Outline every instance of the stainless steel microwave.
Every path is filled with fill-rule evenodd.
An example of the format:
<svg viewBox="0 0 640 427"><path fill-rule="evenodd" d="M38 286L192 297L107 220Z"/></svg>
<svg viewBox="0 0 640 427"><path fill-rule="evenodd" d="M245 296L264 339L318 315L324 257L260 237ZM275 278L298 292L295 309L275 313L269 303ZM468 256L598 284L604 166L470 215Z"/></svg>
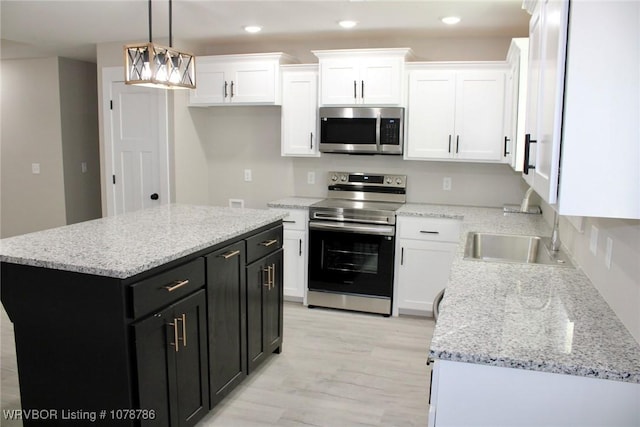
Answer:
<svg viewBox="0 0 640 427"><path fill-rule="evenodd" d="M399 107L374 108L370 107L320 107L319 111L320 127L320 141L319 148L320 152L337 153L366 154L384 154L401 155L403 151L404 108Z"/></svg>

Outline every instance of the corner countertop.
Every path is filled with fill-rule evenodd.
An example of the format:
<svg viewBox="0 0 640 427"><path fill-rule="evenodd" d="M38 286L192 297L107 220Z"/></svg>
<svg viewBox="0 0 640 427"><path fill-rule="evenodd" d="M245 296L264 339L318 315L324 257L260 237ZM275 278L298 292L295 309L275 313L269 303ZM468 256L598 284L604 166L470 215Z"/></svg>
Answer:
<svg viewBox="0 0 640 427"><path fill-rule="evenodd" d="M464 246L468 232L472 231L549 236L551 231L541 215L512 214L504 215L502 209L408 203L397 212L398 216L451 218L463 221L460 241L430 347L429 357L436 359L573 375L634 383L640 383L640 345L636 342L587 277L579 268L539 265L482 262L464 259Z"/></svg>
<svg viewBox="0 0 640 427"><path fill-rule="evenodd" d="M0 240L0 261L124 279L246 233L282 219L287 215L281 211L171 204L27 234Z"/></svg>
<svg viewBox="0 0 640 427"><path fill-rule="evenodd" d="M303 197L290 197L273 201L268 203L268 207L272 208L281 209L307 209L313 204L323 200L325 200L321 198Z"/></svg>

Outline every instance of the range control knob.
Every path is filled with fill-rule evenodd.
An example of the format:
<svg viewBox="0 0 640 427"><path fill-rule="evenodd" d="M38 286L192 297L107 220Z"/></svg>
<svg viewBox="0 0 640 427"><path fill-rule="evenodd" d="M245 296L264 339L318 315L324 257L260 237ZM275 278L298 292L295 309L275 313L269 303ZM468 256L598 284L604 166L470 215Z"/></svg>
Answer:
<svg viewBox="0 0 640 427"><path fill-rule="evenodd" d="M396 184L401 185L402 183L402 179L398 177L396 180Z"/></svg>
<svg viewBox="0 0 640 427"><path fill-rule="evenodd" d="M386 179L386 183L389 184L393 183L392 182L392 181L391 177L387 177Z"/></svg>
<svg viewBox="0 0 640 427"><path fill-rule="evenodd" d="M338 176L334 174L331 178L331 180L335 182L336 181L338 180Z"/></svg>
<svg viewBox="0 0 640 427"><path fill-rule="evenodd" d="M344 182L346 182L348 178L347 175L342 175L341 177L341 181Z"/></svg>

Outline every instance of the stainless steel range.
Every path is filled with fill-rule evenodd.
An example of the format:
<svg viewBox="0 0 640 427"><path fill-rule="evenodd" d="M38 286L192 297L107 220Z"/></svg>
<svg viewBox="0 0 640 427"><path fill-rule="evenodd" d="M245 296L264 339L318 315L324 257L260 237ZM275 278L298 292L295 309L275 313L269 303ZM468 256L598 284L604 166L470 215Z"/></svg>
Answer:
<svg viewBox="0 0 640 427"><path fill-rule="evenodd" d="M406 202L406 176L363 173L328 172L328 198L310 207L309 237L309 288L307 301L310 307L319 306L391 315L392 306L396 211Z"/></svg>

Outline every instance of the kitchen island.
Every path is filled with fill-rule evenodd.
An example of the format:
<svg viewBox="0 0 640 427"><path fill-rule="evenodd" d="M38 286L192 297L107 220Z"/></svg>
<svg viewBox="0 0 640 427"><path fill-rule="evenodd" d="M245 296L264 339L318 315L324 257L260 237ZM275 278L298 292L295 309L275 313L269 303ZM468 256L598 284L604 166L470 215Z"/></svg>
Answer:
<svg viewBox="0 0 640 427"><path fill-rule="evenodd" d="M267 210L237 209L202 206L168 205L0 240L2 301L14 326L24 425L142 425L193 425L272 353L282 350L282 213Z"/></svg>
<svg viewBox="0 0 640 427"><path fill-rule="evenodd" d="M541 215L512 214L504 215L502 209L420 204L407 204L398 211L397 215L457 219L463 221L459 244L428 355L434 364L429 422L431 426L487 425L498 426L552 426L569 425L592 426L640 426L640 347L581 270L573 267L477 261L463 258L468 232L481 232L549 236L552 232Z"/></svg>

